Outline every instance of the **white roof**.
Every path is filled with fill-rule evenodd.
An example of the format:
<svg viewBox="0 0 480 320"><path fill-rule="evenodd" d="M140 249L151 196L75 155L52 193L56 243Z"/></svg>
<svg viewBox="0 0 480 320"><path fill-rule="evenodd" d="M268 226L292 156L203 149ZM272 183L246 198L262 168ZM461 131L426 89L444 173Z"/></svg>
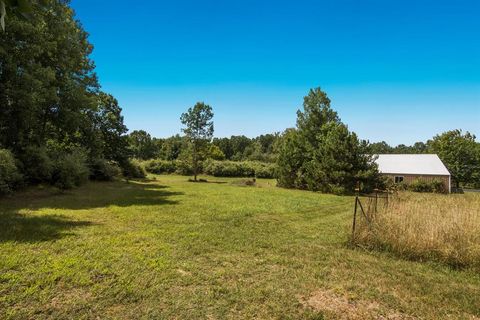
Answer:
<svg viewBox="0 0 480 320"><path fill-rule="evenodd" d="M450 175L448 170L440 159L436 154L379 154L376 162L381 173L390 174L404 174L427 175Z"/></svg>

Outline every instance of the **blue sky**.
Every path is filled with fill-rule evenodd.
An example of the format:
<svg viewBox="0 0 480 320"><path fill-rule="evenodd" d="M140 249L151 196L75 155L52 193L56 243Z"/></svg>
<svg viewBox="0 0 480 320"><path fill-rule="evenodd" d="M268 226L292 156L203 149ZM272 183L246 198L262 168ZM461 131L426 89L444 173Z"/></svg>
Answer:
<svg viewBox="0 0 480 320"><path fill-rule="evenodd" d="M116 96L124 111L125 121L130 130L144 129L158 138L180 133L180 114L197 101L203 101L214 107L215 137L242 134L252 137L264 133L279 131L295 125L296 110L301 108L304 96L310 88L321 86L332 99L332 105L346 124L362 138L372 141L384 140L392 144L409 144L431 138L436 133L455 128L467 129L480 137L480 0L428 1L343 0L319 1L220 0L216 1L154 1L72 0L72 5L95 47L93 55L103 90Z"/></svg>

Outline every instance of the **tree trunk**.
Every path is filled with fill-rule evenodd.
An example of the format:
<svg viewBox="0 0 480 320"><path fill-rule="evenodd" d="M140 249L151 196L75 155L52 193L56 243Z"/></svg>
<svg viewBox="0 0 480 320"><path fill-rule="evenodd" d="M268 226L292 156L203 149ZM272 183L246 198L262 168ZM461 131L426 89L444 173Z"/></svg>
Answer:
<svg viewBox="0 0 480 320"><path fill-rule="evenodd" d="M197 154L197 143L198 142L194 141L193 158L193 163L194 179L195 183L197 180L198 168L197 161L198 163Z"/></svg>

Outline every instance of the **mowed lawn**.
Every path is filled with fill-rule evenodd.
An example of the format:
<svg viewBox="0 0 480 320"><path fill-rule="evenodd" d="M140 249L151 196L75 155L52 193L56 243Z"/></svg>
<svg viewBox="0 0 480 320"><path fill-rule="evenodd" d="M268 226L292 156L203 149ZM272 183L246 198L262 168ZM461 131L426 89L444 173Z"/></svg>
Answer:
<svg viewBox="0 0 480 320"><path fill-rule="evenodd" d="M155 181L92 183L64 194L48 190L34 189L0 200L0 319L293 319L378 318L475 319L480 316L480 274L466 270L456 270L440 264L407 261L388 254L349 248L348 243L354 198L276 188L274 180L262 180L257 187L242 186L233 179L208 178L210 183L192 183L180 176L157 176Z"/></svg>

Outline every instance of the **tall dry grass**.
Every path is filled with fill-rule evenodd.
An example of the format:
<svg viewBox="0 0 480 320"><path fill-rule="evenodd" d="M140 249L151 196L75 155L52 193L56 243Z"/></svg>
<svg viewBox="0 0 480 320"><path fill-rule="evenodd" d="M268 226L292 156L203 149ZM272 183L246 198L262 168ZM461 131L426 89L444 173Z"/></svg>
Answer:
<svg viewBox="0 0 480 320"><path fill-rule="evenodd" d="M443 262L453 266L464 267L472 267L480 270L480 194L447 195L433 194L422 194L406 192L398 195L391 200L388 207L381 209L374 217L370 227L361 219L356 237L356 242L368 247L391 251L409 259L432 260Z"/></svg>

